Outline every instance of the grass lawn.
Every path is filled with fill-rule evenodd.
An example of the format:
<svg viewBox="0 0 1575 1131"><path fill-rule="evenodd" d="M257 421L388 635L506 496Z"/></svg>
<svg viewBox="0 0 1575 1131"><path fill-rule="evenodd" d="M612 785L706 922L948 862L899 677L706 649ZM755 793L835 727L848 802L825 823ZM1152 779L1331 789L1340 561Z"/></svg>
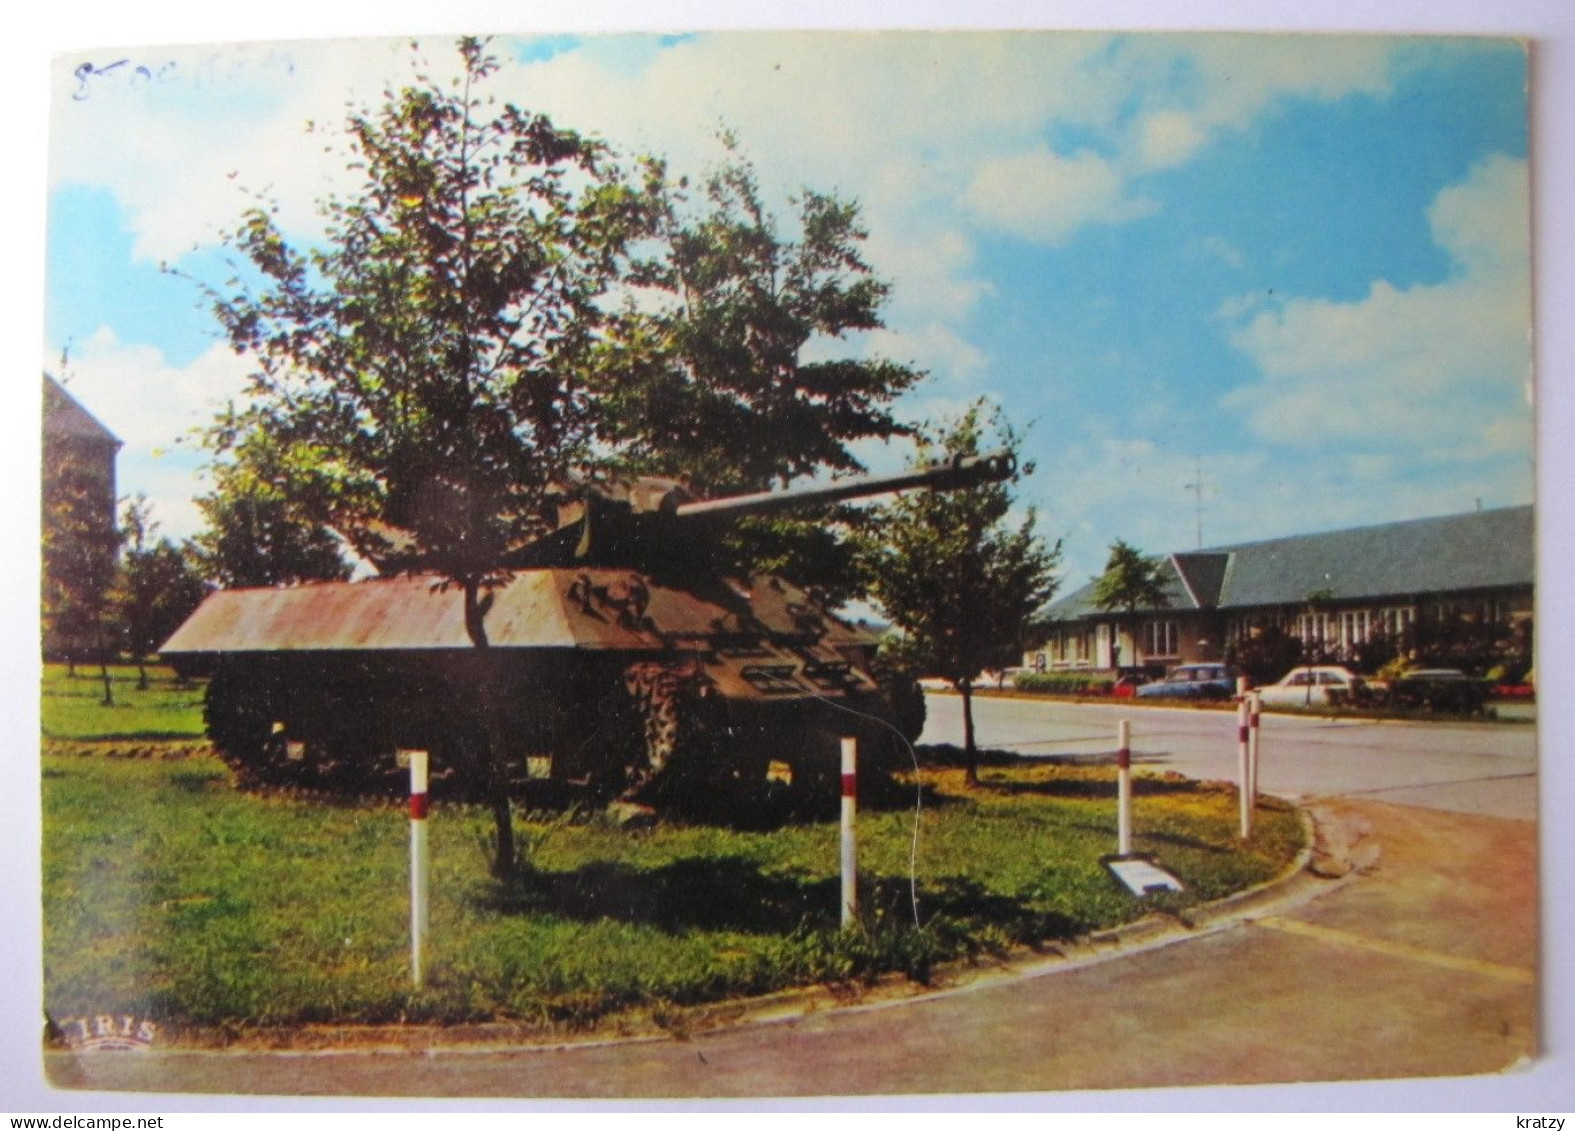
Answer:
<svg viewBox="0 0 1575 1131"><path fill-rule="evenodd" d="M138 690L139 674L136 666L111 664L109 668L114 705L103 705L104 686L97 665L78 665L75 676L70 676L64 664L48 664L44 669L41 692L41 729L45 739L108 741L147 741L201 739L203 735L203 686L181 682L168 667L148 665L148 689Z"/></svg>
<svg viewBox="0 0 1575 1131"><path fill-rule="evenodd" d="M533 846L534 874L502 885L487 873L490 812L456 805L436 807L431 819L433 907L426 987L413 991L408 974L407 820L402 808L243 793L233 788L228 770L197 743L56 741L43 757L45 1003L52 1018L129 1013L201 1040L263 1027L326 1023L514 1021L539 1028L583 1026L633 1008L659 1020L674 1007L819 982L847 982L895 971L923 981L940 962L1066 939L1141 917L1150 909L1110 878L1099 859L1116 847L1113 769L1014 764L986 766L984 789L966 790L958 768L927 767L925 807L860 814L864 923L839 930L836 822L796 823L763 831L671 822L632 832L595 817L531 819L520 829ZM1301 825L1290 807L1270 802L1247 846L1235 843L1236 803L1230 788L1139 776L1135 804L1136 849L1153 854L1189 887L1167 907L1214 898L1277 875L1301 846ZM134 734L75 703L75 680L51 702L47 679L44 726L80 739ZM96 709L110 715L147 709L153 735L188 734L196 694L156 683L148 705ZM916 926L909 872L916 819L918 922Z"/></svg>

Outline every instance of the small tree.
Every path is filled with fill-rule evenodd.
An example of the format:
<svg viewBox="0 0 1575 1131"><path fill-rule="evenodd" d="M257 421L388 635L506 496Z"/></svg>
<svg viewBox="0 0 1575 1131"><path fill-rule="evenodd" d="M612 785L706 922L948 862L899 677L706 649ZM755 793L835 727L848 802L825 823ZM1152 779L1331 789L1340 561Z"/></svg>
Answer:
<svg viewBox="0 0 1575 1131"><path fill-rule="evenodd" d="M139 668L138 689L147 689L148 683L145 661L181 625L209 591L188 549L163 538L152 540L158 528L145 497L138 495L126 503L121 524L127 540L116 594L127 652Z"/></svg>
<svg viewBox="0 0 1575 1131"><path fill-rule="evenodd" d="M982 670L1004 664L1019 653L1032 616L1055 594L1061 546L1046 546L1035 533L1032 508L1018 525L1010 522L1013 479L950 492L915 492L877 509L861 536L863 564L872 595L905 638L904 652L932 674L947 680L962 695L968 783L977 784L978 774L972 700L975 679ZM950 428L922 438L920 456L929 459L978 454L986 433L1000 434L1002 445L1016 452L1017 438L996 419L985 420L983 406L975 406Z"/></svg>
<svg viewBox="0 0 1575 1131"><path fill-rule="evenodd" d="M317 580L342 580L353 572L343 553L341 540L326 524L321 516L332 510L332 486L316 474L315 460L308 458L303 466L290 466L290 454L271 433L262 432L234 440L233 459L214 466L215 491L196 500L207 526L196 538L194 552L203 576L223 588L273 586Z"/></svg>
<svg viewBox="0 0 1575 1131"><path fill-rule="evenodd" d="M1133 639L1134 661L1137 653L1135 636L1136 612L1140 609L1162 609L1169 606L1169 598L1164 579L1164 559L1146 556L1119 538L1112 545L1105 570L1095 581L1092 599L1095 606L1104 611L1125 614L1116 619L1116 666L1119 670L1120 632L1124 625Z"/></svg>
<svg viewBox="0 0 1575 1131"><path fill-rule="evenodd" d="M44 638L62 646L73 672L83 649L99 663L104 705L113 705L113 687L107 665L114 651L116 605L113 598L121 533L116 527L112 499L98 471L79 459L61 458L44 478L42 505L42 611Z"/></svg>

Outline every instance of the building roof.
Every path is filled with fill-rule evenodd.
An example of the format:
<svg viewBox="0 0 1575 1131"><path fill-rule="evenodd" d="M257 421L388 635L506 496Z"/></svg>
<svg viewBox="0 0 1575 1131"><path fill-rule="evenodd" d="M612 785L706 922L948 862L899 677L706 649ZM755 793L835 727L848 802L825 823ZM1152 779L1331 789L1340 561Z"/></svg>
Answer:
<svg viewBox="0 0 1575 1131"><path fill-rule="evenodd" d="M1349 601L1525 586L1535 583L1534 508L1522 506L1260 541L1174 554L1166 561L1170 609L1242 609L1304 603L1312 593L1324 593L1332 600ZM1092 582L1049 607L1049 619L1059 622L1109 614L1094 606Z"/></svg>
<svg viewBox="0 0 1575 1131"><path fill-rule="evenodd" d="M44 374L43 429L45 437L53 439L89 439L111 444L118 448L123 443L94 417L53 378Z"/></svg>

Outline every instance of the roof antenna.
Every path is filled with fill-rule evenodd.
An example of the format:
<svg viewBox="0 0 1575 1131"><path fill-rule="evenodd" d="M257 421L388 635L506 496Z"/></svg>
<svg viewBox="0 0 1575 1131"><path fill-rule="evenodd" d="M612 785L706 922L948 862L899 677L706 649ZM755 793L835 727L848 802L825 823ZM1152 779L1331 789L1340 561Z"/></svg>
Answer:
<svg viewBox="0 0 1575 1131"><path fill-rule="evenodd" d="M1195 493L1196 511L1196 548L1201 550L1203 543L1203 506L1202 502L1204 483L1201 472L1201 457L1197 458L1194 482L1184 484L1184 489Z"/></svg>

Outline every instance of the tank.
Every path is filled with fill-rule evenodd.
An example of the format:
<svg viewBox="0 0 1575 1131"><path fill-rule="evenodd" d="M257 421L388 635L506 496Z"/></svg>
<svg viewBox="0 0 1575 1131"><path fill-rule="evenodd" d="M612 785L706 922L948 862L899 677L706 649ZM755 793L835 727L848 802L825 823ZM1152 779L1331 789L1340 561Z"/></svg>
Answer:
<svg viewBox="0 0 1575 1131"><path fill-rule="evenodd" d="M914 488L954 489L1006 478L1015 470L1011 454L999 451L900 473L714 499L697 499L678 481L652 478L572 484L558 496L554 528L508 554L500 582L483 595L487 648L476 648L466 631L463 593L422 567L400 531L384 529L374 578L213 592L163 646L160 655L185 678L207 677L206 724L210 740L243 784L395 792L401 788L396 751L425 748L432 756L434 791L479 795L490 734L504 743L512 790L534 804L548 794L599 801L621 799L652 803L725 793L732 786L823 792L838 773L840 737L861 740L861 773L875 785L922 727L922 700L913 686L882 679L874 663L878 638L865 627L845 622L784 577L728 577L715 568L717 538L736 517L794 510Z"/></svg>

